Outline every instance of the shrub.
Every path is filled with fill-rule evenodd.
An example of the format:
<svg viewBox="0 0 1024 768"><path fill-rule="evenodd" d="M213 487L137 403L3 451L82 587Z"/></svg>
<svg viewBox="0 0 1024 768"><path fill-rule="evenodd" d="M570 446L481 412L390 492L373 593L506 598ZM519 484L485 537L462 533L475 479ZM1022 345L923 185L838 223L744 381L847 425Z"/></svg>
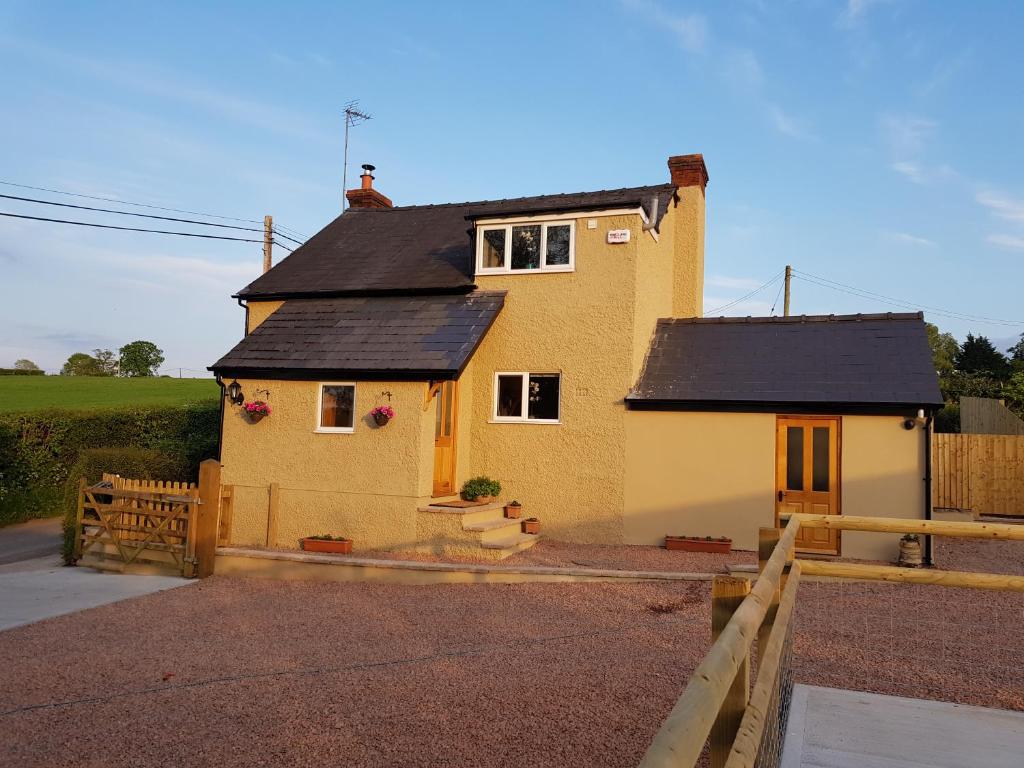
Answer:
<svg viewBox="0 0 1024 768"><path fill-rule="evenodd" d="M473 501L482 496L496 496L500 495L502 489L500 483L497 481L485 476L479 476L466 481L461 490L461 495L464 500Z"/></svg>
<svg viewBox="0 0 1024 768"><path fill-rule="evenodd" d="M63 491L63 536L62 555L67 564L72 560L79 488L79 479L84 478L89 485L101 481L103 473L111 473L134 479L186 480L191 474L190 469L182 459L159 451L135 448L116 447L112 448L95 448L83 450L68 472Z"/></svg>
<svg viewBox="0 0 1024 768"><path fill-rule="evenodd" d="M199 462L215 455L219 429L219 404L215 402L168 406L85 411L50 410L0 416L0 525L60 512L63 489L72 467L83 450L113 446L158 451L173 457L187 468L186 475L178 479L197 479Z"/></svg>

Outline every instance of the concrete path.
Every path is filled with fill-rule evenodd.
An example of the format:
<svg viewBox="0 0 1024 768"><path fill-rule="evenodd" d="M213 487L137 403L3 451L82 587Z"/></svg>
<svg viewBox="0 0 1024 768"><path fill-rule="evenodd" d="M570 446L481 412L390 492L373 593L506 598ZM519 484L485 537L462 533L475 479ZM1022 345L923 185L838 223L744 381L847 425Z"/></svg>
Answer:
<svg viewBox="0 0 1024 768"><path fill-rule="evenodd" d="M0 528L0 565L59 553L62 534L60 517L52 517L25 522Z"/></svg>
<svg viewBox="0 0 1024 768"><path fill-rule="evenodd" d="M782 762L782 768L1020 768L1024 763L1024 713L939 702L801 685L796 685L794 690Z"/></svg>
<svg viewBox="0 0 1024 768"><path fill-rule="evenodd" d="M87 567L63 567L58 554L44 557L0 566L0 631L52 617L192 583L192 580L179 577L117 574L103 573Z"/></svg>

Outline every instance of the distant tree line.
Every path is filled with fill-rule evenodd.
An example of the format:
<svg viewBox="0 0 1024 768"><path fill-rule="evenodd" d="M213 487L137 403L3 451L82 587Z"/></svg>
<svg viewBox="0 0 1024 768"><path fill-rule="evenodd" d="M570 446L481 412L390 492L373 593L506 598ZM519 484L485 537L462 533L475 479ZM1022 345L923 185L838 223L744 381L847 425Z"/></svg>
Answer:
<svg viewBox="0 0 1024 768"><path fill-rule="evenodd" d="M1003 400L1011 410L1024 418L1024 333L1006 354L999 351L987 337L968 334L962 345L951 334L942 332L936 325L927 324L928 338L945 405L937 417L936 427L938 431L959 432L959 403L962 396L984 397Z"/></svg>
<svg viewBox="0 0 1024 768"><path fill-rule="evenodd" d="M61 375L69 376L128 377L151 377L156 375L164 360L163 351L150 341L137 340L121 347L117 356L109 349L94 349L91 355L81 352L72 354L61 369Z"/></svg>

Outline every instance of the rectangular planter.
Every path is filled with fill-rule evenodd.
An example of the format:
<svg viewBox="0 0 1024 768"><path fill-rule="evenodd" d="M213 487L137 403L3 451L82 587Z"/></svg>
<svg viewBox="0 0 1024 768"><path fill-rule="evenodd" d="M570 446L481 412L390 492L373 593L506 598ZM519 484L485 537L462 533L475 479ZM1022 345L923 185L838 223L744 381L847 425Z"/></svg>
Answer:
<svg viewBox="0 0 1024 768"><path fill-rule="evenodd" d="M682 551L727 554L731 552L732 540L711 540L696 538L673 536L665 536L665 549L672 551Z"/></svg>
<svg viewBox="0 0 1024 768"><path fill-rule="evenodd" d="M533 534L535 535L540 533L540 520L521 520L521 529L524 534Z"/></svg>
<svg viewBox="0 0 1024 768"><path fill-rule="evenodd" d="M307 538L301 539L303 551L326 553L351 554L353 541L349 539L341 540L327 540Z"/></svg>

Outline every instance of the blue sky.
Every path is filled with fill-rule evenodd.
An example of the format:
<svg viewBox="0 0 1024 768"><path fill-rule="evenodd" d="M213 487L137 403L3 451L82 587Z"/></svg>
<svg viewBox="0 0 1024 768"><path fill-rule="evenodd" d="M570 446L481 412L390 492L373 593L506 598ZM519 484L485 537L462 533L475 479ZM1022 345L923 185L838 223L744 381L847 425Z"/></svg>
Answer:
<svg viewBox="0 0 1024 768"><path fill-rule="evenodd" d="M1008 324L931 314L930 319L961 337L971 330L1008 343L1024 330L1024 151L1019 49L1024 6L1014 3L943 4L909 0L682 3L648 0L593 0L562 3L176 3L172 4L0 2L0 84L5 97L0 132L0 180L249 219L269 213L287 227L311 235L338 213L341 193L341 104L356 97L375 118L352 133L350 162L377 164L377 186L399 204L456 201L629 186L667 181L667 156L702 151L709 167L706 309L743 297L791 264L801 272L910 303ZM0 366L26 355L53 371L72 352L150 338L165 350L168 368L204 369L241 336L242 312L229 296L259 273L260 246L0 219ZM802 279L794 280L794 314L898 310L902 307ZM1 211L131 225L128 219L0 200ZM729 314L766 314L775 300L777 283L725 311Z"/></svg>

